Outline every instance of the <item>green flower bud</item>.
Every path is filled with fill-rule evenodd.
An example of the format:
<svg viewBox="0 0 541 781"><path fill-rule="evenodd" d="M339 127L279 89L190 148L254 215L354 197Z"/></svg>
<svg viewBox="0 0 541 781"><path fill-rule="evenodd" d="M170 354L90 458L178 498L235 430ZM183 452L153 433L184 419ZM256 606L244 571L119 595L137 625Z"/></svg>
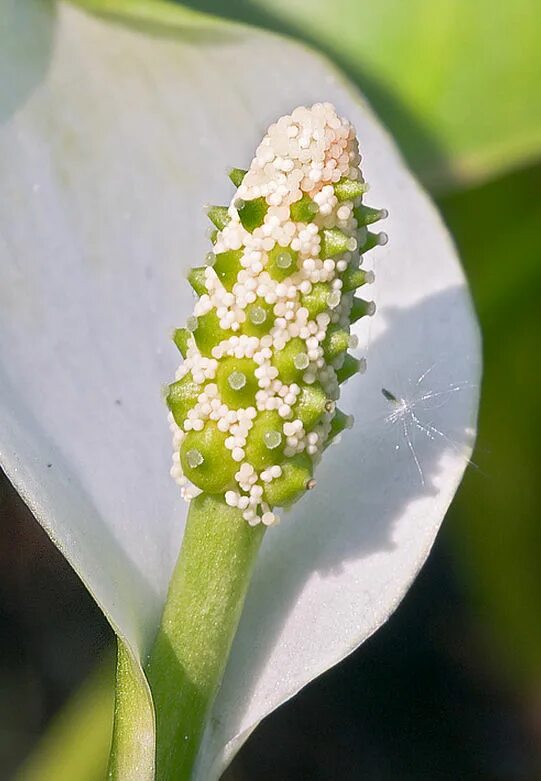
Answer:
<svg viewBox="0 0 541 781"><path fill-rule="evenodd" d="M302 453L283 461L281 465L281 474L270 482L265 484L263 494L266 501L270 506L287 507L293 503L312 487L311 480L313 473L313 463L308 455Z"/></svg>
<svg viewBox="0 0 541 781"><path fill-rule="evenodd" d="M357 344L349 329L359 318L373 313L374 304L350 295L353 290L373 280L373 274L360 268L360 253L384 242L384 234L372 234L364 227L385 216L384 210L373 210L360 202L368 186L351 172L360 160L352 125L337 116L330 104L317 104L312 109L299 108L276 124L262 142L249 169L232 169L229 176L236 188L229 207L208 207L207 214L217 228L207 266L194 267L187 278L199 297L184 329L175 330L174 341L185 360L167 394L176 451L172 471L188 501L197 491L223 495L227 504L240 509L248 523L270 525L277 520L274 507L288 507L315 485L312 470L330 441L351 424L351 419L335 407L340 384L364 369L364 363L346 351ZM316 138L325 139L325 145L313 143Z"/></svg>

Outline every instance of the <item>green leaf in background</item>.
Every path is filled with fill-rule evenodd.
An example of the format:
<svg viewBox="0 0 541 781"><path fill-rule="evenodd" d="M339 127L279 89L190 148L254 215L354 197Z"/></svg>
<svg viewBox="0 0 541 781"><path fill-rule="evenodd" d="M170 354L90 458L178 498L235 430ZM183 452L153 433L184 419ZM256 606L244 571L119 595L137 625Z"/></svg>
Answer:
<svg viewBox="0 0 541 781"><path fill-rule="evenodd" d="M222 34L224 29L224 20L216 18L209 14L201 13L197 10L179 4L175 4L174 0L68 0L74 4L88 11L101 15L110 19L127 22L134 25L147 25L147 29L153 26L160 27L163 34L165 29L179 31L193 35L212 27L219 21Z"/></svg>
<svg viewBox="0 0 541 781"><path fill-rule="evenodd" d="M444 200L440 203L465 259L481 319L484 336L485 368L478 443L475 460L479 467L468 472L453 511L453 522L448 525L459 566L476 605L479 628L485 633L493 663L504 665L510 677L529 694L536 692L541 675L541 623L538 616L541 603L541 507L539 485L541 458L541 420L540 409L541 366L539 362L541 323L541 165Z"/></svg>
<svg viewBox="0 0 541 781"><path fill-rule="evenodd" d="M107 655L54 719L29 757L17 771L14 781L101 781L107 777L108 764L110 776L127 781L153 781L154 765L152 709L144 699L146 686L139 681L139 666L132 663L127 648L120 642L117 657L117 678L122 684L121 690L115 690L113 655ZM122 707L130 709L134 717L130 722L122 724L113 732L112 728L119 700L122 699ZM109 758L112 733L115 741Z"/></svg>
<svg viewBox="0 0 541 781"><path fill-rule="evenodd" d="M505 170L538 158L541 153L541 48L538 41L541 28L541 4L536 0L518 0L512 4L487 0L384 0L378 3L361 0L189 0L183 4L299 37L326 53L358 84L398 141L411 166L426 184L438 191L489 178Z"/></svg>
<svg viewBox="0 0 541 781"><path fill-rule="evenodd" d="M114 664L111 656L102 661L55 718L33 752L16 773L14 781L80 781L103 781L106 775L112 727L114 691Z"/></svg>

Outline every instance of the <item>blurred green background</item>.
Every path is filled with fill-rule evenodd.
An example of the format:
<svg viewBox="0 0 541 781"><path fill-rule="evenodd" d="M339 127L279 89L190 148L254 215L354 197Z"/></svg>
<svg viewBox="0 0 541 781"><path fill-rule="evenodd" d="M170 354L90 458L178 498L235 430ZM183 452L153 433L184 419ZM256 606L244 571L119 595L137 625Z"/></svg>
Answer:
<svg viewBox="0 0 541 781"><path fill-rule="evenodd" d="M541 778L541 418L540 413L541 247L541 3L519 0L511 6L484 1L384 0L378 4L361 0L252 0L194 0L186 5L299 38L327 54L359 85L394 136L409 163L434 196L459 247L470 282L483 331L485 367L478 444L474 458L477 468L470 468L428 563L392 620L350 658L318 680L265 721L243 749L228 773L229 781L280 779L284 781L492 779L499 781L534 781ZM111 631L81 584L2 476L0 483L0 778L34 781L99 779L106 752L113 656ZM65 735L74 737L67 752Z"/></svg>

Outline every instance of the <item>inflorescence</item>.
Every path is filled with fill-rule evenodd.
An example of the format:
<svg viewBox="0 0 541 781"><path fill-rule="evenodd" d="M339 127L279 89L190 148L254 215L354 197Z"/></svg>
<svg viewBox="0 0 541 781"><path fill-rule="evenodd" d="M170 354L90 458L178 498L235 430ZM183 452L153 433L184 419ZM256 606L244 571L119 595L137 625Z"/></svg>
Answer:
<svg viewBox="0 0 541 781"><path fill-rule="evenodd" d="M367 189L359 169L360 157L354 129L328 102L307 108L301 106L272 125L258 148L248 171L233 169L229 175L237 190L229 207L210 207L207 214L216 228L212 236L214 247L205 265L191 269L188 278L198 298L186 328L176 330L173 338L184 359L167 396L174 442L172 475L181 486L182 496L188 501L201 491L224 495L226 503L240 509L248 523L271 525L278 520L273 508L289 506L314 485L313 470L323 451L353 420L336 408L340 385L365 366L346 350L357 347L350 325L375 311L374 303L354 296L355 289L374 280L372 272L361 269L362 254L386 240L386 234L369 232L367 226L386 216L386 212L365 206L361 200Z"/></svg>

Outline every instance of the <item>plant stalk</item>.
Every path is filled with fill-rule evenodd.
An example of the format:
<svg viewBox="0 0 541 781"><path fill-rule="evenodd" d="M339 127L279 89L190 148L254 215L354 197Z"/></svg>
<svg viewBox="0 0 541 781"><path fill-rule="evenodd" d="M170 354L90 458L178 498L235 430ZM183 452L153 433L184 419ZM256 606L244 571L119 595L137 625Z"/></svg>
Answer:
<svg viewBox="0 0 541 781"><path fill-rule="evenodd" d="M172 578L160 626L146 670L153 696L156 715L156 781L186 781L190 779L208 717L221 681L242 610L253 567L265 530L264 526L251 527L243 518L240 510L228 506L222 498L202 494L191 502L179 557Z"/></svg>

